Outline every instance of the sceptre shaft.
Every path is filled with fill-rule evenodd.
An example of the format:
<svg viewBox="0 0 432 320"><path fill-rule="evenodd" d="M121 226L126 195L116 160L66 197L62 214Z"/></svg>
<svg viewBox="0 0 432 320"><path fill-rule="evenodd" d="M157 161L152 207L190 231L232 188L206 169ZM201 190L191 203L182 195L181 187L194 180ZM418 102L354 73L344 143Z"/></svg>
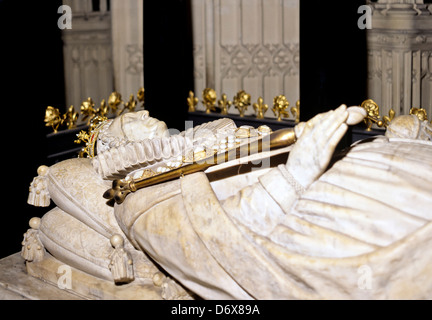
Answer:
<svg viewBox="0 0 432 320"><path fill-rule="evenodd" d="M113 181L112 188L108 190L104 193L103 197L111 201L114 200L117 204L121 204L129 193L134 192L140 189L179 178L186 175L198 172L202 172L211 167L234 159L238 159L243 156L242 151L244 151L245 145L240 145L234 149L228 150L223 153L217 153L212 156L203 159L158 175L147 178L133 179L127 181L122 179ZM247 150L249 155L259 153L268 148L270 151L289 146L296 142L296 135L294 129L281 129L270 134L268 147L265 144L262 137L256 141L247 144Z"/></svg>

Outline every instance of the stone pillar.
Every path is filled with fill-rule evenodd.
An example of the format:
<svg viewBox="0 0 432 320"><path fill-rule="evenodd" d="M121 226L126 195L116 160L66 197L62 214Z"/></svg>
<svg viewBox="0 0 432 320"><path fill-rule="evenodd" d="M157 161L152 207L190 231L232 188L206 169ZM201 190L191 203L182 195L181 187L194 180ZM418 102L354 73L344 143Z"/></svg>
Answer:
<svg viewBox="0 0 432 320"><path fill-rule="evenodd" d="M376 2L367 2L372 9L372 28L367 31L368 57L368 97L376 101L380 107L382 115L387 115L389 110L393 108L397 114L408 114L411 107L422 108L426 109L429 115L432 115L432 17L431 13L432 5L424 4L424 0L380 0Z"/></svg>
<svg viewBox="0 0 432 320"><path fill-rule="evenodd" d="M106 99L113 90L112 50L111 49L111 18L110 13L107 9L106 0L101 0L97 11L93 11L92 1L88 0L64 0L62 4L70 6L72 15L72 28L62 30L62 35L64 46L65 93L66 99L66 108L73 104L75 111L79 112L81 102L90 97L98 104L102 99Z"/></svg>
<svg viewBox="0 0 432 320"><path fill-rule="evenodd" d="M112 26L112 46L114 74L114 89L123 95L123 100L127 100L130 94L136 94L139 88L144 86L143 63L143 0L111 0Z"/></svg>
<svg viewBox="0 0 432 320"><path fill-rule="evenodd" d="M256 102L259 97L263 97L265 103L272 106L274 96L285 94L293 107L299 98L299 0L192 0L192 4L194 48L194 66L195 94L201 99L203 89L207 87L215 89L219 98L224 92L230 101L238 91L244 90L251 95L252 103ZM269 107L265 117L275 117ZM237 108L230 108L229 113L238 114ZM201 110L206 110L204 106L200 103L197 108ZM248 114L253 112L251 107Z"/></svg>

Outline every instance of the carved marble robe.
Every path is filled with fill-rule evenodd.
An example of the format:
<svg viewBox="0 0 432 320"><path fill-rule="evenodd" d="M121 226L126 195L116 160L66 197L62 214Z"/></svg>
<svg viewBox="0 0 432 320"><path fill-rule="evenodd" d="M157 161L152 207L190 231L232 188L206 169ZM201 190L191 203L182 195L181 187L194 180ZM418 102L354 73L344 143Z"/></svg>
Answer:
<svg viewBox="0 0 432 320"><path fill-rule="evenodd" d="M134 246L145 251L170 274L190 290L207 299L373 299L426 298L432 295L432 280L430 268L432 253L429 249L432 239L432 143L415 140L389 139L382 137L355 145L302 194L298 194L294 203L286 200L295 192L287 174L285 165L210 183L205 173L197 173L178 180L140 190L128 196L123 204L115 207L114 213L120 226Z"/></svg>

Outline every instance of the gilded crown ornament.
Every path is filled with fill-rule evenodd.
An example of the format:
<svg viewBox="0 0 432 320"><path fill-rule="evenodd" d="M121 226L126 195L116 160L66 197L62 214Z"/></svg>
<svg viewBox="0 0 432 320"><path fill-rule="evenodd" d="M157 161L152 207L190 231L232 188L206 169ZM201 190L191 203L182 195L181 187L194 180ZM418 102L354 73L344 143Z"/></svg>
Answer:
<svg viewBox="0 0 432 320"><path fill-rule="evenodd" d="M96 115L103 117L107 116L107 115L109 112L108 106L105 100L106 99L103 99L100 104L99 110L98 108L96 111Z"/></svg>
<svg viewBox="0 0 432 320"><path fill-rule="evenodd" d="M386 128L394 118L395 116L395 111L392 109L389 110L389 115L387 116L383 116L383 124Z"/></svg>
<svg viewBox="0 0 432 320"><path fill-rule="evenodd" d="M364 121L367 127L365 131L369 131L373 130L371 128L374 123L379 127L387 127L394 118L395 116L395 111L391 108L388 116L380 117L379 108L378 104L373 100L371 99L366 99L361 105L361 107L365 109L367 114L366 119L365 117Z"/></svg>
<svg viewBox="0 0 432 320"><path fill-rule="evenodd" d="M274 105L272 110L275 115L276 117L277 115L277 121L282 121L282 117L289 117L289 113L285 110L289 107L290 104L287 99L284 95L279 95L274 98L273 103Z"/></svg>
<svg viewBox="0 0 432 320"><path fill-rule="evenodd" d="M189 97L187 98L188 112L195 112L196 110L196 105L198 104L199 100L194 94L193 91L189 91Z"/></svg>
<svg viewBox="0 0 432 320"><path fill-rule="evenodd" d="M264 104L264 101L262 97L259 97L256 104L255 102L253 105L254 110L255 109L257 119L263 119L264 117L264 115L268 109L269 108L267 104Z"/></svg>
<svg viewBox="0 0 432 320"><path fill-rule="evenodd" d="M63 120L69 130L75 127L78 119L78 114L75 110L72 104L62 118L65 120Z"/></svg>
<svg viewBox="0 0 432 320"><path fill-rule="evenodd" d="M97 142L97 138L101 129L105 125L110 121L107 117L96 116L91 120L88 131L81 130L77 135L78 140L73 141L78 144L85 143L85 147L82 148L79 154L80 159L85 157L92 158L96 155L95 148Z"/></svg>
<svg viewBox="0 0 432 320"><path fill-rule="evenodd" d="M395 117L396 113L393 109L390 109L388 116L380 117L380 110L378 105L375 101L371 99L366 99L360 106L366 110L367 115L364 121L367 127L366 130L371 131L372 125L375 124L380 128L383 127L387 128ZM428 121L428 117L427 112L424 108L411 108L409 112L410 115L415 115L421 122Z"/></svg>
<svg viewBox="0 0 432 320"><path fill-rule="evenodd" d="M96 113L96 111L94 108L95 105L93 100L90 97L86 99L88 100L83 101L80 108L81 113L84 117L83 116L83 120L87 120L87 124L90 124L90 122Z"/></svg>
<svg viewBox="0 0 432 320"><path fill-rule="evenodd" d="M138 102L141 102L142 104L141 106L143 107L144 106L145 96L145 89L142 87L138 90L137 95Z"/></svg>
<svg viewBox="0 0 432 320"><path fill-rule="evenodd" d="M58 109L51 106L46 107L44 120L46 127L52 127L54 133L57 133L60 127L66 127L67 129L71 129L75 127L81 115L81 121L86 121L86 125L90 125L90 124L94 118L107 118L109 114L118 115L125 112L134 112L139 102L142 102L140 107L144 108L144 88L141 87L137 93L136 100L133 94L131 94L127 102L122 101L121 94L115 91L110 94L108 100L102 99L99 108L95 108L95 103L91 97L88 98L81 103L80 109L80 113L77 113L72 105L67 109L66 113L62 115ZM123 104L122 110L118 107Z"/></svg>
<svg viewBox="0 0 432 320"><path fill-rule="evenodd" d="M291 112L295 119L295 123L299 123L300 121L300 100L298 100L295 107L291 107Z"/></svg>
<svg viewBox="0 0 432 320"><path fill-rule="evenodd" d="M218 107L219 107L221 111L221 115L227 115L228 113L229 108L230 108L232 103L231 101L227 99L227 95L226 94L222 94L222 96L220 100L218 100Z"/></svg>
<svg viewBox="0 0 432 320"><path fill-rule="evenodd" d="M108 99L108 104L110 108L113 113L117 114L117 110L119 105L122 103L122 99L121 94L115 91L111 93Z"/></svg>
<svg viewBox="0 0 432 320"><path fill-rule="evenodd" d="M239 112L239 117L244 117L248 108L251 104L251 95L244 90L239 91L234 97L232 101L228 100L227 96L224 92L218 101L217 99L216 90L209 88L203 90L202 102L206 109L207 115L218 110L215 107L216 102L221 115L228 115L229 108L233 105ZM291 109L287 110L290 104L284 95L279 95L274 98L273 102L274 106L272 110L274 114L278 117L278 121L281 121L282 117L289 118L291 112L296 123L300 123L300 100L297 101L295 106L291 107ZM255 103L252 104L257 119L264 119L265 115L269 108L268 104L264 103L264 99L260 96ZM188 107L188 112L195 112L197 109L197 105L199 101L195 96L194 91L189 91L189 97L186 99Z"/></svg>
<svg viewBox="0 0 432 320"><path fill-rule="evenodd" d="M49 106L46 108L44 121L46 126L51 126L55 134L57 132L59 127L62 123L62 117L61 117L59 109L51 106Z"/></svg>
<svg viewBox="0 0 432 320"><path fill-rule="evenodd" d="M251 103L251 96L243 90L240 90L233 99L233 103L236 109L239 111L240 117L244 117L245 113L250 105Z"/></svg>
<svg viewBox="0 0 432 320"><path fill-rule="evenodd" d="M105 99L102 100L99 108L95 109L95 104L93 100L89 97L88 99L82 102L80 110L81 110L81 114L83 115L83 119L81 120L87 120L87 125L89 125L92 120L97 116L101 117L105 117L108 113L108 107L106 103Z"/></svg>
<svg viewBox="0 0 432 320"><path fill-rule="evenodd" d="M130 112L134 112L137 102L133 94L131 94L128 102L124 103L124 107L120 112L119 110L118 116L126 111Z"/></svg>
<svg viewBox="0 0 432 320"><path fill-rule="evenodd" d="M44 121L46 124L46 126L51 126L55 134L57 132L59 127L63 125L66 125L68 129L75 127L78 118L78 114L74 110L73 106L70 106L65 114L61 116L59 109L51 106L48 106L45 112L45 116Z"/></svg>
<svg viewBox="0 0 432 320"><path fill-rule="evenodd" d="M412 115L416 115L418 117L420 121L428 121L428 117L427 112L424 108L411 108L409 114Z"/></svg>
<svg viewBox="0 0 432 320"><path fill-rule="evenodd" d="M202 93L203 99L203 101L202 101L206 108L206 113L211 113L211 111L216 111L215 106L217 98L216 92L215 90L210 88L207 88L203 90L203 95Z"/></svg>

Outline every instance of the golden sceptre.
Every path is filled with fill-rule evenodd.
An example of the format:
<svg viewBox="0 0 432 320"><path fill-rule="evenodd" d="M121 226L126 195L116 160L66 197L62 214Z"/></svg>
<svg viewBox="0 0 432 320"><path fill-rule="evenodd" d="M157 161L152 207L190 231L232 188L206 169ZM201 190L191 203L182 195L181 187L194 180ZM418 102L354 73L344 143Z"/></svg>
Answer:
<svg viewBox="0 0 432 320"><path fill-rule="evenodd" d="M111 201L114 200L117 204L121 204L129 193L134 192L140 189L179 178L186 175L198 172L202 172L211 167L234 159L238 159L243 156L244 146L245 145L217 154L195 162L161 174L147 178L137 179L138 180L133 179L128 181L122 179L113 181L112 188L108 190L104 193L103 197ZM273 150L286 147L296 142L296 137L294 129L290 128L291 129L281 129L272 133L270 136L269 149ZM247 145L248 154L250 155L262 152L266 146L262 138L257 141L252 142Z"/></svg>

